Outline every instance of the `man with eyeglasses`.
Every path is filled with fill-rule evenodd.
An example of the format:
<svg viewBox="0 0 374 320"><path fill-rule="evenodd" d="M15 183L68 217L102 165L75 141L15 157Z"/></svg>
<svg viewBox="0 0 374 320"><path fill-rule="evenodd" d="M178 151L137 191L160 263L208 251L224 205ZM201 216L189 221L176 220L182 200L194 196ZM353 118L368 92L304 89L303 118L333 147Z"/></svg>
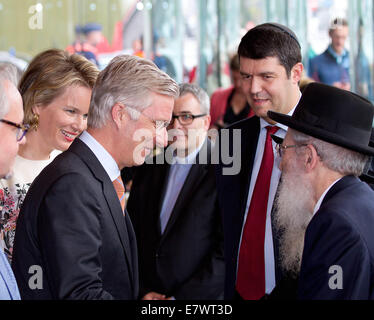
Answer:
<svg viewBox="0 0 374 320"><path fill-rule="evenodd" d="M164 151L141 167L136 168L128 204L128 208L137 237L139 253L140 297L145 300L162 300L167 299L186 300L214 300L223 298L224 269L222 224L217 200L214 169L210 162L210 144L207 134L210 124L209 108L211 103L206 92L195 84L183 84L179 86L180 94L174 105L172 120L168 129L170 145Z"/></svg>
<svg viewBox="0 0 374 320"><path fill-rule="evenodd" d="M22 125L23 117L23 108L21 96L14 84L10 81L4 79L0 74L0 135L1 139L0 148L0 178L8 178L12 172L12 167L15 158L18 152L19 145L25 142L24 136L26 132L26 128ZM15 278L2 248L0 250L0 300L19 300L20 296ZM0 214L1 214L3 203L3 195L0 193Z"/></svg>
<svg viewBox="0 0 374 320"><path fill-rule="evenodd" d="M99 75L92 94L86 131L63 153L44 169L31 186L23 204L17 225L12 265L23 299L124 300L138 299L138 257L135 234L126 208L124 187L120 173L121 169L141 164L156 145L165 147L167 143L166 125L171 121L174 99L178 94L178 87L175 81L155 66L151 61L128 55L121 55L114 58Z"/></svg>
<svg viewBox="0 0 374 320"><path fill-rule="evenodd" d="M367 184L358 179L368 162L370 156L374 156L374 148L369 146L373 120L374 108L370 102L359 96L344 90L313 82L305 90L299 104L292 116L270 111L268 114L271 119L290 127L283 142L277 137L272 138L279 144L278 148L282 173L282 180L276 201L276 228L281 231L280 259L284 271L299 275L297 291L297 299L330 300L374 300L374 239L373 235L374 223L374 193Z"/></svg>

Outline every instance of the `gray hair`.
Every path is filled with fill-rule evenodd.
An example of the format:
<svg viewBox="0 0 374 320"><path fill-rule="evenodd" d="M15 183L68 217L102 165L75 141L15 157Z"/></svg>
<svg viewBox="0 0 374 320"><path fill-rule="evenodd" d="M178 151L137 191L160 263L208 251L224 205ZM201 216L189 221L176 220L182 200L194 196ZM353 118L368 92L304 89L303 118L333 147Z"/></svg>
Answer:
<svg viewBox="0 0 374 320"><path fill-rule="evenodd" d="M22 72L13 64L9 62L1 62L0 65L0 80L8 80L14 84L14 86L18 87L18 84L20 79L22 75Z"/></svg>
<svg viewBox="0 0 374 320"><path fill-rule="evenodd" d="M321 140L307 135L302 133L295 130L290 129L288 130L293 138L296 144L310 144L314 146L321 160L327 168L343 175L353 175L357 177L362 174L368 161L370 157L365 155Z"/></svg>
<svg viewBox="0 0 374 320"><path fill-rule="evenodd" d="M134 56L126 55L121 55L114 58L104 70L100 72L96 83L93 89L90 107L88 117L88 127L95 128L100 128L104 126L109 119L112 108L116 103L121 103L125 105L132 119L137 119L140 112L150 106L152 102L150 93L155 93L172 97L177 98L179 93L178 86L176 82L165 73L159 69L152 61Z"/></svg>
<svg viewBox="0 0 374 320"><path fill-rule="evenodd" d="M16 66L8 62L3 62L1 63L0 64L0 118L4 117L7 113L9 109L8 100L5 91L4 83L5 81L9 81L16 87L17 87L20 75L18 70Z"/></svg>
<svg viewBox="0 0 374 320"><path fill-rule="evenodd" d="M7 114L9 107L7 99L5 92L5 89L3 84L4 80L0 80L0 119L1 119Z"/></svg>
<svg viewBox="0 0 374 320"><path fill-rule="evenodd" d="M186 94L191 93L196 99L199 103L200 105L200 109L202 113L209 115L210 111L210 100L208 95L205 90L204 90L196 84L183 83L179 85L179 97L181 97Z"/></svg>

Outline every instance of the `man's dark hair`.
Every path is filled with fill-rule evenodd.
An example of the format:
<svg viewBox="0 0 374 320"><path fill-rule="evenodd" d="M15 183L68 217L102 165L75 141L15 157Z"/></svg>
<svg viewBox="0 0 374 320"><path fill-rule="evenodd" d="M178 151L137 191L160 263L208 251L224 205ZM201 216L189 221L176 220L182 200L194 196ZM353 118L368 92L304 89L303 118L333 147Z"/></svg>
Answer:
<svg viewBox="0 0 374 320"><path fill-rule="evenodd" d="M277 57L280 63L285 69L288 77L290 77L292 68L298 63L302 61L301 48L296 36L290 29L282 25L274 23L265 23L254 28L248 31L246 35L242 39L238 49L239 60L242 57L258 60L270 57Z"/></svg>
<svg viewBox="0 0 374 320"><path fill-rule="evenodd" d="M340 27L348 27L348 21L344 18L335 18L331 23L329 28L329 32L331 32Z"/></svg>

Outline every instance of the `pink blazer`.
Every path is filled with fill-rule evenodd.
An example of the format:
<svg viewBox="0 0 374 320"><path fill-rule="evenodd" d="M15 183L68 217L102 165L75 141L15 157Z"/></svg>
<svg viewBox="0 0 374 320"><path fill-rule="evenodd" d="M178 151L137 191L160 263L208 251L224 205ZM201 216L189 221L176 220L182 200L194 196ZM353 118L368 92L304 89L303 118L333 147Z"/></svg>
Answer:
<svg viewBox="0 0 374 320"><path fill-rule="evenodd" d="M211 122L211 126L213 126L216 122L218 120L224 116L228 103L228 99L234 89L234 87L232 86L228 88L222 88L218 89L212 94L211 99L211 106L210 110Z"/></svg>

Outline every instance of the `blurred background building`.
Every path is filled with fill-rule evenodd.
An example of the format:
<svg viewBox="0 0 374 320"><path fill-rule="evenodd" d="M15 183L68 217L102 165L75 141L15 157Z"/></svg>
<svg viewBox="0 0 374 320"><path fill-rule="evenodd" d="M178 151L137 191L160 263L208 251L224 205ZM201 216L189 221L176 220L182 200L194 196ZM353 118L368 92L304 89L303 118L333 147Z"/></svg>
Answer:
<svg viewBox="0 0 374 320"><path fill-rule="evenodd" d="M350 76L352 83L352 90L372 99L374 35L373 19L374 15L374 0L182 0L0 0L0 61L12 61L22 70L38 52L52 47L75 50L73 45L86 41L85 25L92 26L87 30L100 31L101 41L94 44L93 53L102 69L116 55L122 53L134 54L153 59L159 67L167 72L179 82L196 82L210 93L220 87L228 86L230 82L228 62L230 57L236 50L241 38L249 28L267 21L278 22L289 26L298 36L302 46L304 62L307 68L310 58L323 52L329 44L328 28L332 19L338 17L346 18L349 23L349 37L347 45L351 59Z"/></svg>

